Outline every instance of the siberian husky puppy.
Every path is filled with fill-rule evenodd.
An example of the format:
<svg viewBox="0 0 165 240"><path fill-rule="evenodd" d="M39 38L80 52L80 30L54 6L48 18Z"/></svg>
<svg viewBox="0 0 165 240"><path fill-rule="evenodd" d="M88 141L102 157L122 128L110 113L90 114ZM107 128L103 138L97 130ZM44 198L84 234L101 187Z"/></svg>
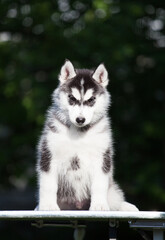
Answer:
<svg viewBox="0 0 165 240"><path fill-rule="evenodd" d="M38 210L102 210L137 211L138 209L132 204L125 201L123 192L115 182L113 176L113 143L110 122L107 111L110 104L110 95L106 89L108 82L108 74L104 65L100 64L95 71L84 69L75 69L70 61L66 60L65 64L62 66L59 78L59 86L55 90L52 96L53 101L51 106L48 110L45 125L38 146L38 161L37 166L39 194Z"/></svg>

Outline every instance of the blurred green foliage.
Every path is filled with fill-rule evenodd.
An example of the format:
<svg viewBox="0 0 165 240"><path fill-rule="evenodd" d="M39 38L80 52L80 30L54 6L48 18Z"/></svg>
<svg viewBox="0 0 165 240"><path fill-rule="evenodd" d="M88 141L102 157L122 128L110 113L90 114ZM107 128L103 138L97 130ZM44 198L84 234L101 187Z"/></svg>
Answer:
<svg viewBox="0 0 165 240"><path fill-rule="evenodd" d="M110 79L109 90L112 96L112 106L110 112L114 134L116 177L129 199L136 203L140 209L149 209L162 210L165 203L165 181L164 177L165 171L165 72L164 64L165 60L165 4L163 0L138 1L100 0L64 0L52 1L1 0L0 11L0 116L0 189L15 187L21 189L31 186L35 187L35 150L38 138L43 125L45 112L51 101L50 95L58 83L58 74L65 58L71 59L76 67L90 68L95 67L100 63L104 62L109 72Z"/></svg>

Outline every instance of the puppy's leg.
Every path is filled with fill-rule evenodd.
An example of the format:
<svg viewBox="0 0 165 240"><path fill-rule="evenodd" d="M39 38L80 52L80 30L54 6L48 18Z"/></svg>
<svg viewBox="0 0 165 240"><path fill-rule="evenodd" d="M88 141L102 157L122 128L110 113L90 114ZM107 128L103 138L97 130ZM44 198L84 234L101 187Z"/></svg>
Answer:
<svg viewBox="0 0 165 240"><path fill-rule="evenodd" d="M57 204L57 190L58 188L57 175L54 173L55 172L50 170L49 172L44 172L43 170L40 174L39 181L39 203L38 210L60 210L59 206Z"/></svg>
<svg viewBox="0 0 165 240"><path fill-rule="evenodd" d="M107 199L108 186L109 180L109 176L103 172L101 168L99 169L98 167L97 169L95 168L93 172L94 172L91 178L91 203L89 211L90 210L94 211L101 210L109 210L109 207Z"/></svg>

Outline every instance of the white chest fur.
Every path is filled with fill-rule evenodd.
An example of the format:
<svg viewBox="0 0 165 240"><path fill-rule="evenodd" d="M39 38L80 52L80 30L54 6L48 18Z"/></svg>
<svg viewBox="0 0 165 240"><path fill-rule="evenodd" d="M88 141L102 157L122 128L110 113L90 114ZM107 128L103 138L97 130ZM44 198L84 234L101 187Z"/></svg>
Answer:
<svg viewBox="0 0 165 240"><path fill-rule="evenodd" d="M91 129L87 132L79 132L77 131L73 128L69 129L64 127L62 132L61 130L60 133L55 133L50 131L47 136L47 139L49 148L53 154L53 161L58 161L58 164L60 164L60 161L65 162L69 157L73 157L76 154L83 157L92 158L98 157L101 154L105 152L110 143L109 135L106 131L102 131L102 128L99 132L95 132L95 129ZM87 159L85 160L83 161L87 161Z"/></svg>
<svg viewBox="0 0 165 240"><path fill-rule="evenodd" d="M103 162L103 155L110 146L110 135L107 126L105 130L105 122L103 121L98 124L94 126L88 131L82 132L78 131L74 128L68 128L62 125L58 126L59 132L48 131L47 138L48 147L51 152L52 156L51 163L51 168L54 173L58 175L58 179L65 179L68 184L74 188L75 192L75 197L80 201L85 198L87 198L87 187L90 192L91 186L91 179L96 172L98 168L101 169Z"/></svg>

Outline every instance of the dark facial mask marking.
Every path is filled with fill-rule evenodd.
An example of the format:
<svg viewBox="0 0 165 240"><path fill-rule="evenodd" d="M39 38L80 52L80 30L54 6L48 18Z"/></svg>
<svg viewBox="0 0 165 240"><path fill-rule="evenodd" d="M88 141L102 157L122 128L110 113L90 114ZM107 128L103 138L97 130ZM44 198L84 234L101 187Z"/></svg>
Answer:
<svg viewBox="0 0 165 240"><path fill-rule="evenodd" d="M69 104L74 106L74 105L78 104L76 105L81 105L80 101L75 98L72 94L69 94L68 98L69 102Z"/></svg>
<svg viewBox="0 0 165 240"><path fill-rule="evenodd" d="M96 102L96 98L93 96L87 100L83 102L83 105L90 106L90 107L94 106L95 102Z"/></svg>

